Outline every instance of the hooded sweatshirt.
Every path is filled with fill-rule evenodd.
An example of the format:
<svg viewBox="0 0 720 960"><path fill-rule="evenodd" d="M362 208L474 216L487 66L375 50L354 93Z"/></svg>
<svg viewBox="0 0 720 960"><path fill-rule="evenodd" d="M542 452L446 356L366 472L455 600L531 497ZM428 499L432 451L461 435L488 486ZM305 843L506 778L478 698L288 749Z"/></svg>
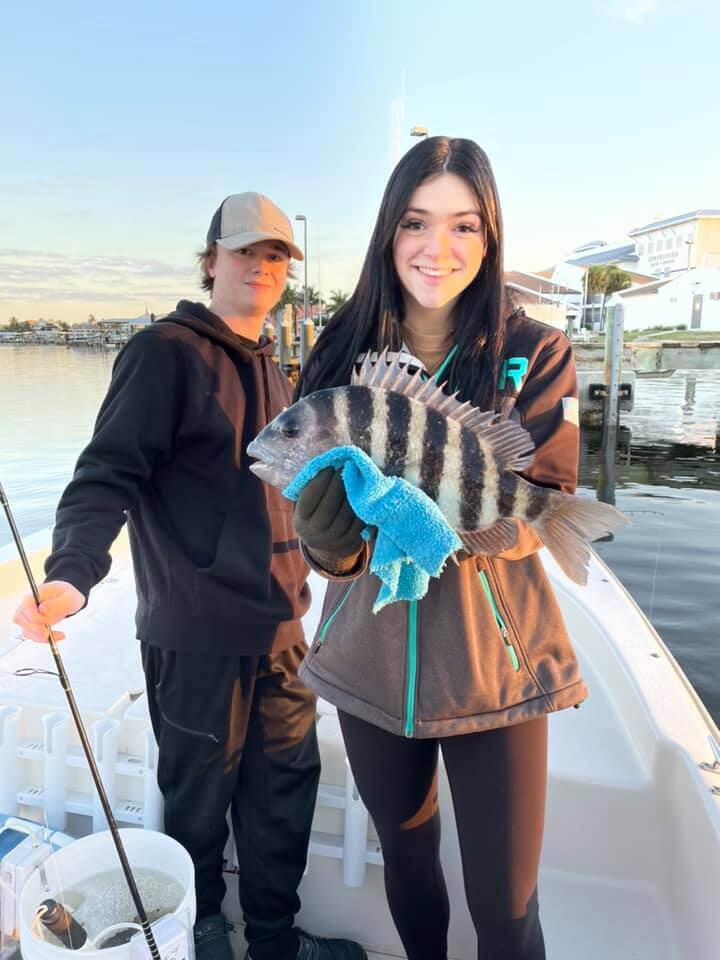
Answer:
<svg viewBox="0 0 720 960"><path fill-rule="evenodd" d="M250 472L246 447L263 426L292 401L292 387L272 359L275 344L263 337L257 344L239 336L201 304L181 301L174 312L132 337L116 359L108 392L100 409L92 439L79 458L74 475L59 503L51 555L46 562L46 579L69 581L86 596L110 569L110 548L125 520L128 524L138 599L136 626L139 640L167 649L230 655L256 655L279 651L304 641L300 619L310 603L307 572L292 525L292 504Z"/></svg>

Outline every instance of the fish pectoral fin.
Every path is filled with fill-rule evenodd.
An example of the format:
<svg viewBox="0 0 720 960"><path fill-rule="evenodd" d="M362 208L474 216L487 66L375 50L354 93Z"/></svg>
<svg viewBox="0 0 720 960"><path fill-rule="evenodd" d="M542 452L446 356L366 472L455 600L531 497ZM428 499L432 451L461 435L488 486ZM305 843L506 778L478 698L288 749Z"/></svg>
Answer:
<svg viewBox="0 0 720 960"><path fill-rule="evenodd" d="M489 526L475 531L458 531L458 535L470 554L495 555L513 547L517 541L518 533L517 525L511 519L502 519Z"/></svg>

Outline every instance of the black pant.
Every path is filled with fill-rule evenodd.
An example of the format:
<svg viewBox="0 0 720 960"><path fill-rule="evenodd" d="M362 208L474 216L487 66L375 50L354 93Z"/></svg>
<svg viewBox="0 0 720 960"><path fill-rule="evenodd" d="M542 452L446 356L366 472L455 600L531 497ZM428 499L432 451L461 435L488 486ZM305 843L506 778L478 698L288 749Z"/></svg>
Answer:
<svg viewBox="0 0 720 960"><path fill-rule="evenodd" d="M315 723L315 698L297 679L297 669L305 652L304 644L272 656L227 657L170 652L144 644L142 650L151 719L159 749L158 782L164 798L164 831L188 849L195 867L198 919L219 912L226 889L222 874L224 848L228 837L227 810L231 812L239 865L239 895L246 923L245 937L252 945L254 958L295 956L298 941L291 928L300 905L297 890L305 868L320 769Z"/></svg>
<svg viewBox="0 0 720 960"><path fill-rule="evenodd" d="M545 716L518 725L437 740L404 739L340 711L340 721L350 763L361 796L372 817L380 837L385 865L385 880L389 906L409 960L446 960L449 902L439 857L440 831L437 791L438 746L442 747L457 822L467 902L478 937L478 960L545 960L545 950L538 909L537 879L543 832L547 773L547 720Z"/></svg>

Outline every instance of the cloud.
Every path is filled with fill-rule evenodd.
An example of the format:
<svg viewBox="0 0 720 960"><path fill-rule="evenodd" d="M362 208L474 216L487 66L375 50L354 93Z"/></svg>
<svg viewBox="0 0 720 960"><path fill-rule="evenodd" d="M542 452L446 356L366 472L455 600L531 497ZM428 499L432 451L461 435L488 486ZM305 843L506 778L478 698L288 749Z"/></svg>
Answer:
<svg viewBox="0 0 720 960"><path fill-rule="evenodd" d="M178 267L159 260L111 256L71 256L51 252L0 248L0 302L45 302L49 300L84 303L89 301L136 302L164 302L197 292L199 276L191 267Z"/></svg>
<svg viewBox="0 0 720 960"><path fill-rule="evenodd" d="M623 2L615 3L614 10L615 14L630 24L641 25L647 18L657 10L658 5L656 0L631 0L628 2Z"/></svg>

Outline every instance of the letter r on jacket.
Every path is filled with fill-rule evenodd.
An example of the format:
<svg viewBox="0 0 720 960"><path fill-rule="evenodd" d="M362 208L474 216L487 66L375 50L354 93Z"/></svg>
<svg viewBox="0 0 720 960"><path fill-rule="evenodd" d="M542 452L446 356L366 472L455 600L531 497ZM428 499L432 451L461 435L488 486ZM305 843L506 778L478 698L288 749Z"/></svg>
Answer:
<svg viewBox="0 0 720 960"><path fill-rule="evenodd" d="M501 366L498 385L498 390L504 390L508 379L512 380L516 392L520 391L522 386L523 380L527 372L529 363L527 358L523 357L513 357L504 360Z"/></svg>

